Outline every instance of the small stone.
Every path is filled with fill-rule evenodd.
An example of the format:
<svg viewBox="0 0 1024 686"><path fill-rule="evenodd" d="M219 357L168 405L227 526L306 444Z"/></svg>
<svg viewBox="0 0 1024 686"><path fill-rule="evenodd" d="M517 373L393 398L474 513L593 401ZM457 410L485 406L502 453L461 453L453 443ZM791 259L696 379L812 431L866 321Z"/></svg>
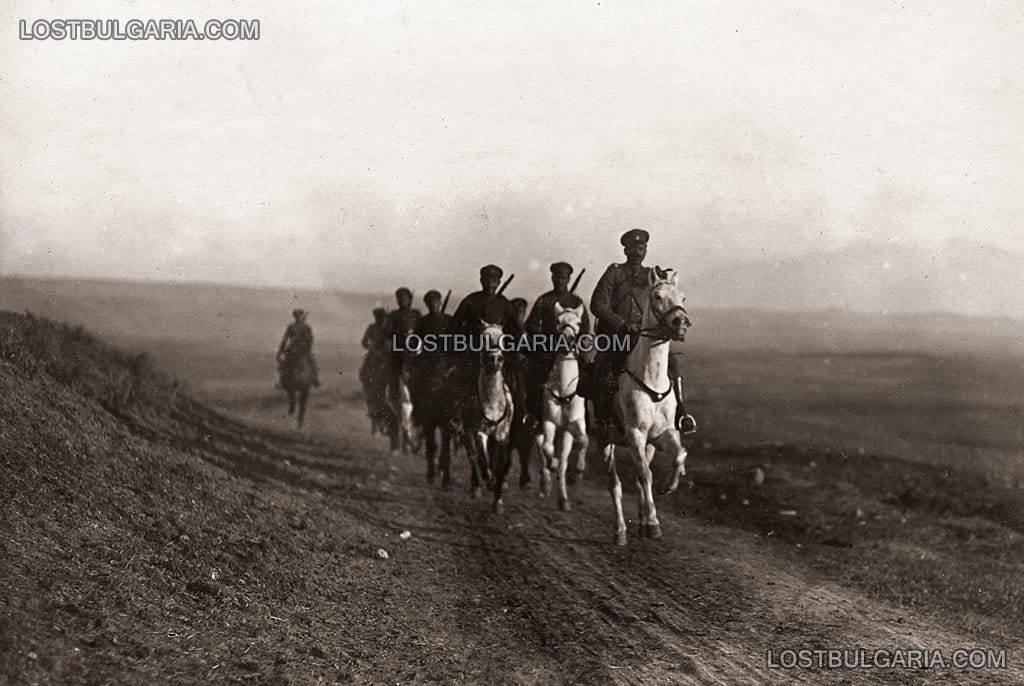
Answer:
<svg viewBox="0 0 1024 686"><path fill-rule="evenodd" d="M399 536L401 540L407 540L411 538L412 536L411 532L407 530L405 530L401 532Z"/></svg>
<svg viewBox="0 0 1024 686"><path fill-rule="evenodd" d="M34 661L38 660L38 656L36 652L32 651L31 651L27 653L27 658Z"/></svg>
<svg viewBox="0 0 1024 686"><path fill-rule="evenodd" d="M389 559L389 555L387 551L379 547L376 552L376 557L379 559L385 560Z"/></svg>
<svg viewBox="0 0 1024 686"><path fill-rule="evenodd" d="M756 467L753 471L752 476L752 483L756 486L763 486L765 479L765 473L764 469L760 467Z"/></svg>
<svg viewBox="0 0 1024 686"><path fill-rule="evenodd" d="M857 519L864 519L866 515L863 509L858 507L859 508L856 508L855 514Z"/></svg>

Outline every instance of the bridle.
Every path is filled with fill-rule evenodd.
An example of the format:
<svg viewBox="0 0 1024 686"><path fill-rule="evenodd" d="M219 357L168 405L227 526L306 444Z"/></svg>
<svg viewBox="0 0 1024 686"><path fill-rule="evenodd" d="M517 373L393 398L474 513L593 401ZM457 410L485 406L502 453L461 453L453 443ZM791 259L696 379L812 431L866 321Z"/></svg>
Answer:
<svg viewBox="0 0 1024 686"><path fill-rule="evenodd" d="M578 360L578 352L576 346L576 340L578 339L580 323L565 322L557 326L556 332L561 336L565 330L571 331L573 335L573 344L568 352L562 353L563 359L572 360ZM567 396L560 395L548 385L547 391L558 405L563 406L567 405L577 397L578 390ZM578 381L578 376L574 380Z"/></svg>
<svg viewBox="0 0 1024 686"><path fill-rule="evenodd" d="M655 326L642 328L637 333L642 337L650 338L664 342L683 339L673 332L673 326L667 321L671 316L678 313L682 315L688 326L691 324L684 306L678 304L657 315ZM652 312L657 313L657 308L654 302L654 294L658 286L669 282L662 280L653 284L649 293L649 308ZM644 309L636 303L642 311Z"/></svg>
<svg viewBox="0 0 1024 686"><path fill-rule="evenodd" d="M638 335L656 340L659 344L682 339L673 332L674 326L669 325L668 318L679 312L689 327L690 323L686 309L681 305L675 305L657 315L655 326L642 328L638 331ZM664 391L657 391L649 386L636 374L628 368L624 370L632 380L649 396L654 403L661 403L672 391L672 384ZM663 276L668 273L656 268L656 274L660 280L652 284L648 297L649 310L653 313L657 313L657 308L654 301L655 290L661 285L669 282Z"/></svg>

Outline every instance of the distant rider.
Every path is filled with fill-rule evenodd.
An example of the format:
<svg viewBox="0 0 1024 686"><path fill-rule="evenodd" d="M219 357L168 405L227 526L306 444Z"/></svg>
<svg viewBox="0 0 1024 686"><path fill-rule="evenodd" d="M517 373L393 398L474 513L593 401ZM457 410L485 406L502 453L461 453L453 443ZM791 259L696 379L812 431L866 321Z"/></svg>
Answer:
<svg viewBox="0 0 1024 686"><path fill-rule="evenodd" d="M313 333L311 327L306 322L306 312L300 308L296 308L292 313L295 321L287 326L276 356L281 373L304 356L308 356L313 373L313 386L319 386L318 365L312 352L313 340Z"/></svg>

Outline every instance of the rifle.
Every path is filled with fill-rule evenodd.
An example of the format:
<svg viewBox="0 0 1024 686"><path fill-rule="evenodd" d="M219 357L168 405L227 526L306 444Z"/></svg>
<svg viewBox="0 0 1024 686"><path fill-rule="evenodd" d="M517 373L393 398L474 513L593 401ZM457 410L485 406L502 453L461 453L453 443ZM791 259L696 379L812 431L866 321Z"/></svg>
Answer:
<svg viewBox="0 0 1024 686"><path fill-rule="evenodd" d="M440 312L444 314L450 298L452 291L449 289L444 299Z"/></svg>
<svg viewBox="0 0 1024 686"><path fill-rule="evenodd" d="M582 268L572 285L569 292L574 293L576 289L579 284L582 277L586 271L586 268Z"/></svg>
<svg viewBox="0 0 1024 686"><path fill-rule="evenodd" d="M501 295L508 285L511 283L515 276L515 274L511 274L502 286L497 290L496 295Z"/></svg>

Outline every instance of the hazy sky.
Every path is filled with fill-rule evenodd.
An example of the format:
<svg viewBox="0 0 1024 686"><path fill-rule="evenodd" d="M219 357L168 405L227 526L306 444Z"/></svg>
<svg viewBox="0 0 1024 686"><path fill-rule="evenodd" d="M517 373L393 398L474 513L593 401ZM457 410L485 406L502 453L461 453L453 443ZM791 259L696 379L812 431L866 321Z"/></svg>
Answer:
<svg viewBox="0 0 1024 686"><path fill-rule="evenodd" d="M549 261L567 259L596 271L619 257L618 234L635 225L652 230L651 260L696 273L721 262L799 254L839 247L856 240L888 240L940 248L948 237L968 235L985 244L1024 249L1024 3L1016 2L482 2L295 1L291 2L13 1L0 8L0 259L2 274L77 275L336 287L373 292L402 282L462 290L474 284L478 265L497 261L524 283L541 283ZM263 36L256 42L47 42L17 40L17 20L55 17L136 18L258 18Z"/></svg>

